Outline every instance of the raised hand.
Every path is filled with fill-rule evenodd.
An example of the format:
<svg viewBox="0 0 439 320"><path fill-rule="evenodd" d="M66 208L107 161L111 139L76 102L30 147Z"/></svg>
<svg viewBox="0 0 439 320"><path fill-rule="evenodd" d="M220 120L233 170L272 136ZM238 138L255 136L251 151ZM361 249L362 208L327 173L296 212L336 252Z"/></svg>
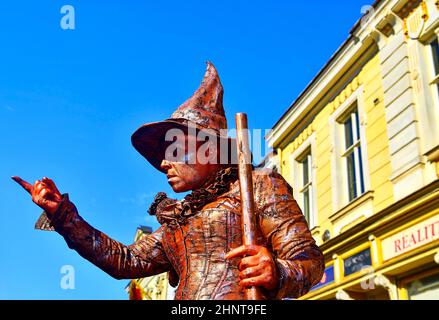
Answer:
<svg viewBox="0 0 439 320"><path fill-rule="evenodd" d="M32 197L32 201L44 210L45 210L49 217L53 215L56 211L62 199L62 196L55 184L51 179L44 177L40 180L42 181L38 180L32 185L19 177L15 176L11 178L25 189Z"/></svg>

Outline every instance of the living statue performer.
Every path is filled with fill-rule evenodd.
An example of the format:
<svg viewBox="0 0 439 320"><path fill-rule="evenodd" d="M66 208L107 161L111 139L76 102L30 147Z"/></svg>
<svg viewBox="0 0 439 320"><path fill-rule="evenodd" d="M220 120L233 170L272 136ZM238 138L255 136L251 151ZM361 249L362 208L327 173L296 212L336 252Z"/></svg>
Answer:
<svg viewBox="0 0 439 320"><path fill-rule="evenodd" d="M63 236L69 247L116 279L130 279L146 277L169 271L170 284L177 287L175 299L243 300L245 288L257 286L265 299L298 298L320 281L324 267L323 256L312 237L305 219L292 194L292 190L282 176L270 170L256 170L252 173L257 227L257 245L242 246L240 190L237 165L229 161L200 161L196 155L205 148L190 128L196 128L196 133L206 129L216 138L217 143L209 143L208 154L214 153L218 160L224 151L219 145L231 148L233 140L224 135L227 126L223 105L223 89L215 67L209 62L203 81L193 96L180 106L170 119L143 125L132 136L132 143L136 150L161 172L165 174L173 190L178 193L192 191L180 201L168 198L164 192L158 193L148 212L156 217L162 226L153 233L128 246L114 240L88 224L80 215L67 194L61 194L52 180L45 177L32 185L17 177L12 178L31 194L33 202L45 210L36 224L37 229L54 230ZM183 131L183 142L176 146L175 139L168 141L166 134L174 129ZM168 155L171 143L173 148L171 155L181 154L173 158ZM190 151L190 145L196 146L196 152Z"/></svg>

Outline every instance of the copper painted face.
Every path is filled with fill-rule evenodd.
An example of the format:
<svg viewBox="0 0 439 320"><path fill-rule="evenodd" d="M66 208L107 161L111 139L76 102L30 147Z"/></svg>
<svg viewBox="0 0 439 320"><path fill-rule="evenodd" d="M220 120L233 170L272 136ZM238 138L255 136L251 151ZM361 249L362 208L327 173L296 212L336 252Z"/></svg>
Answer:
<svg viewBox="0 0 439 320"><path fill-rule="evenodd" d="M160 167L166 175L168 182L174 191L178 193L184 192L197 189L201 187L222 168L218 161L219 157L215 144L198 141L194 135L185 135L184 144L183 142L178 146L178 142L173 146L176 156L171 160L162 160ZM212 153L217 155L215 157L211 157ZM213 161L205 161L210 158Z"/></svg>

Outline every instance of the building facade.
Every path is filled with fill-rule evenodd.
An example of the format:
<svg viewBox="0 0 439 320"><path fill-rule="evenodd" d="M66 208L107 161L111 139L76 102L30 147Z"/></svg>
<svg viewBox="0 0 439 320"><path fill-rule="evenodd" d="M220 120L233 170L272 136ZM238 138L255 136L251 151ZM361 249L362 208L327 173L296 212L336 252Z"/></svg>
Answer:
<svg viewBox="0 0 439 320"><path fill-rule="evenodd" d="M131 280L126 289L128 293L130 300L171 300L174 298L175 290L169 283L168 273L164 273L146 278L135 279ZM143 237L151 233L152 229L149 227L142 226L137 229L134 241L138 241Z"/></svg>
<svg viewBox="0 0 439 320"><path fill-rule="evenodd" d="M275 125L267 138L269 143L276 151L281 173L294 189L294 195L305 215L313 235L325 255L326 269L322 282L301 299L439 299L439 19L439 0L379 0L370 9L352 29L349 37Z"/></svg>

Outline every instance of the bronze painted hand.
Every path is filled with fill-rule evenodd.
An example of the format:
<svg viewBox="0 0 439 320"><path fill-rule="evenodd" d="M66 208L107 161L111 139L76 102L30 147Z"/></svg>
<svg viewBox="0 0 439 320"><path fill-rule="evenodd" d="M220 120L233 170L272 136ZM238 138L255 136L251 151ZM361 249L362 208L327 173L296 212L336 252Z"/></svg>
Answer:
<svg viewBox="0 0 439 320"><path fill-rule="evenodd" d="M41 181L37 180L33 186L19 177L15 176L11 178L25 189L32 197L32 201L44 210L45 210L50 218L56 211L62 199L62 196L55 184L51 179L44 177Z"/></svg>
<svg viewBox="0 0 439 320"><path fill-rule="evenodd" d="M226 259L231 259L237 257L243 257L239 265L240 275L240 285L245 288L246 287L256 286L263 287L268 290L272 290L277 287L279 279L277 268L271 253L265 247L254 245L243 245L231 251L226 255Z"/></svg>

